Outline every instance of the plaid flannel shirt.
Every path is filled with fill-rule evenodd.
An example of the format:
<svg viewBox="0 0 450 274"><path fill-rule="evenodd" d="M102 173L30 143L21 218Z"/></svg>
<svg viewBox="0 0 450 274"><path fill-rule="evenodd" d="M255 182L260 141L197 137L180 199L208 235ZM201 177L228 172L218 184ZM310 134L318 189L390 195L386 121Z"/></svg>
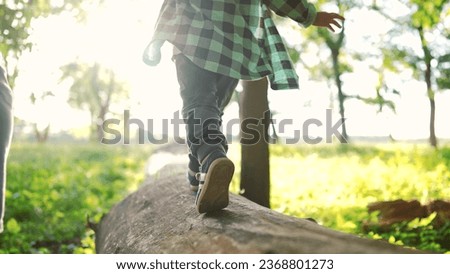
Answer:
<svg viewBox="0 0 450 274"><path fill-rule="evenodd" d="M256 80L268 76L272 89L298 89L298 78L283 42L270 15L269 9L281 16L288 17L306 27L312 24L316 15L316 8L305 0L164 0L156 25L153 37L144 54L144 62L149 65L159 64L161 56L160 49L166 40L173 44L175 48L201 68L234 78L246 80Z"/></svg>

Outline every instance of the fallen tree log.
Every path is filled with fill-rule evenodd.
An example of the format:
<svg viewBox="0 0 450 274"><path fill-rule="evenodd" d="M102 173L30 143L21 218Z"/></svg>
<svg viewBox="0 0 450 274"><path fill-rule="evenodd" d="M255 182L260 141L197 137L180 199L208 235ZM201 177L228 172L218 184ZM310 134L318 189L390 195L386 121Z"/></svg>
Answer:
<svg viewBox="0 0 450 274"><path fill-rule="evenodd" d="M275 253L315 254L342 253L346 254L361 253L377 254L386 253L415 253L419 251L392 245L384 241L366 239L328 229L308 220L289 217L258 205L240 196L231 194L229 207L219 212L198 214L194 206L194 195L190 192L185 179L185 164L171 164L163 168L147 180L140 189L115 206L108 214L103 217L97 228L96 235L96 253L146 254L215 253L256 253L260 254Z"/></svg>

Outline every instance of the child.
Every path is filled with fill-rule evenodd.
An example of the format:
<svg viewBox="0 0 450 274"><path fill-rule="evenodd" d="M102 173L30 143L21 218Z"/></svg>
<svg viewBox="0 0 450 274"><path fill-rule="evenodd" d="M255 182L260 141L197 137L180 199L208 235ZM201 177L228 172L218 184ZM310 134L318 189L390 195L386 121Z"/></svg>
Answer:
<svg viewBox="0 0 450 274"><path fill-rule="evenodd" d="M289 58L287 51L270 15L269 9L281 16L288 17L306 27L313 25L320 27L326 27L333 31L333 26L342 27L335 19L345 20L342 16L334 13L317 12L313 5L303 0L165 0L161 9L153 37L144 54L144 62L150 65L157 65L161 59L160 48L166 40L174 45L173 59L176 65L178 79L183 105L182 113L186 124L187 140L189 151L188 179L193 190L197 191L196 206L199 213L203 213L223 209L229 204L228 190L234 171L234 164L226 157L227 145L225 137L220 130L222 114L239 80L256 80L268 76L272 89L298 89L298 77Z"/></svg>
<svg viewBox="0 0 450 274"><path fill-rule="evenodd" d="M3 223L5 203L6 177L6 160L11 139L12 125L12 94L11 90L8 85L6 77L6 73L5 69L3 65L3 58L0 53L0 234L3 230Z"/></svg>

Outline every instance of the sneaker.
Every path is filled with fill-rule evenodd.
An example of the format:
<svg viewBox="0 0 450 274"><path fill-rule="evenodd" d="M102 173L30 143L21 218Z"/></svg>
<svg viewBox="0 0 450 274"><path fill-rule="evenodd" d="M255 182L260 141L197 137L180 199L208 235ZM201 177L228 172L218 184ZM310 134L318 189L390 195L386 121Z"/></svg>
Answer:
<svg viewBox="0 0 450 274"><path fill-rule="evenodd" d="M231 160L228 159L223 152L217 153L212 152L207 158L201 169L203 173L198 173L196 177L199 182L199 188L196 199L196 206L199 213L205 213L220 210L228 206L229 202L229 186L234 173L234 165Z"/></svg>
<svg viewBox="0 0 450 274"><path fill-rule="evenodd" d="M189 168L187 174L187 178L190 188L190 190L194 192L198 192L199 186L199 182L196 177L196 174L198 174L198 172L193 171L190 169Z"/></svg>
<svg viewBox="0 0 450 274"><path fill-rule="evenodd" d="M200 165L197 159L190 153L189 154L189 161L187 174L187 178L190 188L193 192L197 193L199 188L199 182L196 177L196 174L199 173L200 167Z"/></svg>

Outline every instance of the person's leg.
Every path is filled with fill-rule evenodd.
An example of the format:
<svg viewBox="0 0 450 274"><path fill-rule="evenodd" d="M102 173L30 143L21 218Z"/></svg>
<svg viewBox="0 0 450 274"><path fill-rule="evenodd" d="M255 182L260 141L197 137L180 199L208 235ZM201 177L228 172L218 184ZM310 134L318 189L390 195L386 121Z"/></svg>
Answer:
<svg viewBox="0 0 450 274"><path fill-rule="evenodd" d="M190 152L189 152L188 156L189 158L187 175L187 179L189 183L190 187L191 190L196 193L198 190L199 186L199 182L196 177L196 176L200 171L200 164L197 158Z"/></svg>
<svg viewBox="0 0 450 274"><path fill-rule="evenodd" d="M234 83L232 89L234 90L237 80L199 68L183 55L179 54L175 58L178 79L180 86L180 92L183 102L182 114L186 124L187 141L190 152L190 160L189 169L196 165L204 175L196 178L200 183L197 199L197 207L200 213L220 209L228 205L228 188L234 169L234 165L226 158L227 144L226 139L220 129L221 123L222 109L220 105L224 100L223 95L223 87L222 83L230 82Z"/></svg>
<svg viewBox="0 0 450 274"><path fill-rule="evenodd" d="M6 73L0 62L0 234L3 230L3 222L5 207L6 174L6 161L10 144L12 131L12 94L7 81L6 77Z"/></svg>
<svg viewBox="0 0 450 274"><path fill-rule="evenodd" d="M230 102L234 92L240 80L236 79L231 79L225 76L220 78L218 82L218 91L219 89L218 98L218 102L219 108L221 111L221 117L222 117L224 113L223 112L226 107Z"/></svg>
<svg viewBox="0 0 450 274"><path fill-rule="evenodd" d="M183 102L182 114L186 124L187 140L191 154L201 162L212 152L218 150L224 150L226 140L220 130L221 111L218 105L218 96L217 98L218 89L217 80L221 75L199 68L183 55L179 53L175 60L177 68L177 75L180 86L180 92Z"/></svg>
<svg viewBox="0 0 450 274"><path fill-rule="evenodd" d="M186 137L189 150L189 160L187 177L193 191L197 192L199 183L195 175L200 172L200 162L199 158L203 159L208 152L203 150L199 155L198 150L205 142L203 135L203 127L201 127L203 121L211 117L219 117L220 111L217 107L215 75L214 73L200 69L184 56L181 53L174 56L177 72L177 76L180 87L180 94L183 101L182 115L186 125Z"/></svg>
<svg viewBox="0 0 450 274"><path fill-rule="evenodd" d="M231 182L234 171L234 165L226 156L228 149L228 145L224 136L222 144L223 148L220 152L215 151L208 155L207 158L202 161L200 178L199 190L197 194L196 205L199 213L203 213L222 209L228 206L229 202L229 186ZM222 124L223 111L230 101L238 82L238 79L231 79L225 76L219 76L217 82L218 91L216 95L220 112L219 128Z"/></svg>
<svg viewBox="0 0 450 274"><path fill-rule="evenodd" d="M225 108L229 103L231 99L239 80L230 78L225 76L219 75L217 78L217 91L216 95L217 99L217 104L220 111L220 115L219 126L223 125L222 124L222 120L223 112ZM197 158L191 153L189 153L188 175L187 176L192 190L197 192L199 183L195 176L200 172L200 164ZM226 140L222 142L223 148L227 153L228 147Z"/></svg>

